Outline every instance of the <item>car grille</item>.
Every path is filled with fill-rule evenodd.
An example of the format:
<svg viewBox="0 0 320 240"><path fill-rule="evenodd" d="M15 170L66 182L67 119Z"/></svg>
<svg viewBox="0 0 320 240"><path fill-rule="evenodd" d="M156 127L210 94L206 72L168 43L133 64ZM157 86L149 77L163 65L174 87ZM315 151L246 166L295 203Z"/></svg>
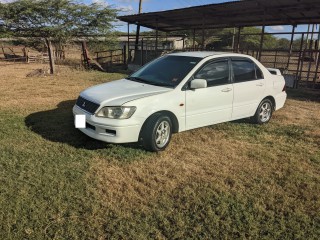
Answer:
<svg viewBox="0 0 320 240"><path fill-rule="evenodd" d="M92 114L94 114L97 109L98 109L100 105L85 99L80 96L79 97L77 100L76 105L82 109Z"/></svg>

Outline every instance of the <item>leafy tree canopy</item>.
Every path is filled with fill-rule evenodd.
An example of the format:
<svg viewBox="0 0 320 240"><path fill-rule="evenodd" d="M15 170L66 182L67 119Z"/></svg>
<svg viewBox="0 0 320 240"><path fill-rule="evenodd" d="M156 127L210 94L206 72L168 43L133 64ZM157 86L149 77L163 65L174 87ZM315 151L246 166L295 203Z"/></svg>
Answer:
<svg viewBox="0 0 320 240"><path fill-rule="evenodd" d="M86 5L80 2L71 0L18 0L13 2L0 4L0 34L7 32L13 33L14 36L27 37L36 37L51 38L61 42L71 38L72 37L82 36L103 35L108 33L112 28L112 23L115 19L117 12L117 10L95 3L88 5Z"/></svg>

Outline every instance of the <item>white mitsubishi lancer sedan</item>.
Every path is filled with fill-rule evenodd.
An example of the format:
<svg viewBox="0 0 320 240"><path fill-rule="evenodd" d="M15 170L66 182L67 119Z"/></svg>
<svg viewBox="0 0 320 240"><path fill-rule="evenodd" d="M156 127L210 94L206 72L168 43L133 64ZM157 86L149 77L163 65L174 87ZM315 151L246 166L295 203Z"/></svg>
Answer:
<svg viewBox="0 0 320 240"><path fill-rule="evenodd" d="M83 119L83 127L78 129L87 135L95 139L111 143L141 142L145 149L152 151L162 151L168 146L172 134L196 128L233 120L251 117L255 123L262 124L266 123L271 119L273 111L277 110L283 107L287 97L284 78L279 71L267 69L258 61L252 57L240 54L216 52L185 52L165 55L147 64L125 79L115 81L94 86L81 92L73 110L76 119Z"/></svg>

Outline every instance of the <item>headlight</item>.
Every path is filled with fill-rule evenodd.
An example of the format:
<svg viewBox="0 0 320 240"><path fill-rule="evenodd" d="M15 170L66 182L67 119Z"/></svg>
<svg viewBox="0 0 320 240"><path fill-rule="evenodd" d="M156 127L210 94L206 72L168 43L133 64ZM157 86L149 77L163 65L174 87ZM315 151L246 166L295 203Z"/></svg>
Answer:
<svg viewBox="0 0 320 240"><path fill-rule="evenodd" d="M118 107L104 107L96 114L98 117L102 117L114 119L127 119L131 117L134 113L136 111L136 107L116 106Z"/></svg>

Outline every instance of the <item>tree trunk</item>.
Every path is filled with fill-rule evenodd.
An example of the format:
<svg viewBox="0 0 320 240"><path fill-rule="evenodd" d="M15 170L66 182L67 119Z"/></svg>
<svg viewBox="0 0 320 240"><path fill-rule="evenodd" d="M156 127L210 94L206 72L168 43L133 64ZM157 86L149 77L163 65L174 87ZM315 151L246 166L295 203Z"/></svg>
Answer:
<svg viewBox="0 0 320 240"><path fill-rule="evenodd" d="M47 37L46 40L45 38L48 50L49 61L50 69L50 74L54 74L55 72L55 67L53 54L52 50L52 46L51 42Z"/></svg>

